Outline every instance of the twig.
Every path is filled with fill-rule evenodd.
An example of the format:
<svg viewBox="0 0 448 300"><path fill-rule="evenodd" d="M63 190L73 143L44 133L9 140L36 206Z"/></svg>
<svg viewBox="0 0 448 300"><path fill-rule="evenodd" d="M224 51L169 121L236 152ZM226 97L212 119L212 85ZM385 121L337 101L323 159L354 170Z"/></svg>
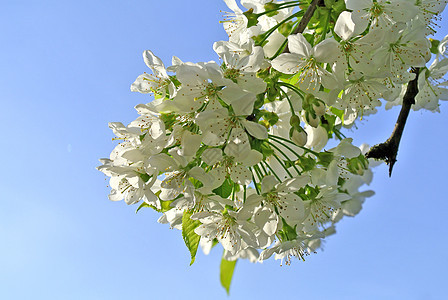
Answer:
<svg viewBox="0 0 448 300"><path fill-rule="evenodd" d="M297 27L292 33L293 34L303 33L303 32L311 19L318 5L319 6L325 6L325 5L323 0L313 0L305 12ZM289 53L288 45L286 45L286 47L282 53Z"/></svg>
<svg viewBox="0 0 448 300"><path fill-rule="evenodd" d="M418 88L419 68L413 68L411 72L416 74L415 79L411 80L408 84L405 94L403 98L402 107L400 112L392 134L386 142L373 146L366 155L367 158L371 158L384 160L389 166L389 177L391 176L393 167L397 160L396 159L398 151L399 145L408 116L412 105L415 104L415 98L418 93Z"/></svg>

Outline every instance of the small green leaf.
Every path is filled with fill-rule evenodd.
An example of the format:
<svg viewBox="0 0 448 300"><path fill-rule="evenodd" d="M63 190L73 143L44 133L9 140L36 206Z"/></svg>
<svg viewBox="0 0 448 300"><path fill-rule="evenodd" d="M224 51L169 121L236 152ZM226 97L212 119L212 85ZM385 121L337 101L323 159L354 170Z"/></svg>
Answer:
<svg viewBox="0 0 448 300"><path fill-rule="evenodd" d="M144 182L148 182L149 180L152 176L151 176L146 173L139 173L137 172L139 176Z"/></svg>
<svg viewBox="0 0 448 300"><path fill-rule="evenodd" d="M261 146L261 152L263 155L263 159L265 159L270 156L274 154L274 150L272 149L268 143L263 143Z"/></svg>
<svg viewBox="0 0 448 300"><path fill-rule="evenodd" d="M171 208L172 210L171 204L173 201L174 200L166 201L160 200L161 206L161 208L159 209L153 205L147 204L149 203L144 202L137 208L136 212L137 214L140 209L147 207L151 208L160 213L163 213L169 211Z"/></svg>
<svg viewBox="0 0 448 300"><path fill-rule="evenodd" d="M279 13L278 10L280 9L280 5L271 1L271 2L266 3L264 6L265 11L272 11L266 14L266 15L270 17L272 17L278 14Z"/></svg>
<svg viewBox="0 0 448 300"><path fill-rule="evenodd" d="M191 260L190 264L191 266L194 262L200 240L200 236L198 235L194 232L195 228L196 228L201 225L201 222L197 220L193 220L190 218L192 214L193 213L189 211L185 211L183 214L182 219L182 236L186 245L190 252L191 256Z"/></svg>
<svg viewBox="0 0 448 300"><path fill-rule="evenodd" d="M288 224L284 218L282 218L282 222L283 226L282 225L281 235L279 230L279 233L281 237L282 237L283 241L291 241L297 238L297 234L296 229L297 225L296 225L293 227L292 227Z"/></svg>
<svg viewBox="0 0 448 300"><path fill-rule="evenodd" d="M137 208L136 213L138 213L138 211L142 208L147 207L151 207L148 203L144 202ZM153 207L154 209L156 208L154 207Z"/></svg>
<svg viewBox="0 0 448 300"><path fill-rule="evenodd" d="M229 261L223 258L222 257L220 268L220 280L221 284L226 290L227 294L229 294L230 286L232 279L234 271L234 270L237 260L233 261Z"/></svg>
<svg viewBox="0 0 448 300"><path fill-rule="evenodd" d="M281 27L278 28L279 34L280 32L283 36L288 37L291 33L294 23L290 21L291 22L286 22L279 26Z"/></svg>
<svg viewBox="0 0 448 300"><path fill-rule="evenodd" d="M249 28L258 24L258 14L255 14L253 8L252 8L242 14L245 15L248 21L247 24L247 28Z"/></svg>
<svg viewBox="0 0 448 300"><path fill-rule="evenodd" d="M222 197L222 198L226 198L230 196L232 192L233 187L233 183L230 178L226 178L226 179L221 186L213 190L214 193Z"/></svg>
<svg viewBox="0 0 448 300"><path fill-rule="evenodd" d="M431 43L431 47L430 49L431 53L436 54L440 53L439 52L438 48L440 44L440 41L435 39L429 38L429 40Z"/></svg>
<svg viewBox="0 0 448 300"><path fill-rule="evenodd" d="M339 117L343 122L344 119L344 111L333 107L330 107L330 111L335 115Z"/></svg>

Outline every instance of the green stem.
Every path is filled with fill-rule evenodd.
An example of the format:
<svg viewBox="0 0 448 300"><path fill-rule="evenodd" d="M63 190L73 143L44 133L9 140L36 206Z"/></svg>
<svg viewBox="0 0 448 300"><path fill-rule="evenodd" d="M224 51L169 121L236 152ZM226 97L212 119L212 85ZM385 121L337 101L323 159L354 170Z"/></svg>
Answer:
<svg viewBox="0 0 448 300"><path fill-rule="evenodd" d="M290 177L291 178L295 177L289 172L289 171L282 161L277 155L273 154L274 157L284 169L286 172Z"/></svg>
<svg viewBox="0 0 448 300"><path fill-rule="evenodd" d="M297 16L298 16L299 13L296 13L283 20L279 23L264 33L265 36L264 37L257 45L257 46L261 46L274 31L282 25L291 19L292 19Z"/></svg>
<svg viewBox="0 0 448 300"><path fill-rule="evenodd" d="M287 100L289 104L291 111L292 116L296 115L291 101L288 95L287 94L287 93L280 89L281 92Z"/></svg>
<svg viewBox="0 0 448 300"><path fill-rule="evenodd" d="M279 182L283 182L282 181L279 177L274 171L270 165L268 163L264 162L265 165L269 168L271 172L276 178Z"/></svg>
<svg viewBox="0 0 448 300"><path fill-rule="evenodd" d="M243 193L243 203L245 203L246 199L246 185L244 185L243 188L244 192Z"/></svg>
<svg viewBox="0 0 448 300"><path fill-rule="evenodd" d="M254 173L252 169L252 168L249 167L249 169L252 175L252 179L254 184L254 186L258 195L260 195L260 192L258 188L257 183L255 179Z"/></svg>
<svg viewBox="0 0 448 300"><path fill-rule="evenodd" d="M254 165L253 168L254 169L256 174L257 174L259 181L260 182L262 181L263 177L264 177L259 168L258 169L256 165Z"/></svg>
<svg viewBox="0 0 448 300"><path fill-rule="evenodd" d="M278 143L282 145L282 146L286 148L290 151L295 155L296 155L298 159L300 157L302 156L296 153L298 152L296 152L291 148L285 144L284 143L280 143L280 142L274 139L272 139L273 141ZM294 146L298 147L297 146L297 145L294 144Z"/></svg>
<svg viewBox="0 0 448 300"><path fill-rule="evenodd" d="M259 163L259 165L263 170L265 174L268 174L268 172L263 165L264 164Z"/></svg>
<svg viewBox="0 0 448 300"><path fill-rule="evenodd" d="M291 141L284 138L273 135L269 135L267 136L274 139L278 139L289 143L304 150L305 151L313 154L317 156L320 154L312 150L305 147L296 145L295 143Z"/></svg>
<svg viewBox="0 0 448 300"><path fill-rule="evenodd" d="M279 4L280 7L278 8L266 11L257 14L258 17L263 15L266 14L277 11L287 8L294 7L295 7L300 5L304 3L302 3L298 1L293 1L288 3L294 3L296 4L291 4L285 3Z"/></svg>
<svg viewBox="0 0 448 300"><path fill-rule="evenodd" d="M299 175L301 174L300 172L295 165L296 164L292 161L290 159L281 149L272 143L268 141L268 144L275 148L275 149L280 152L279 153L283 155L290 163Z"/></svg>
<svg viewBox="0 0 448 300"><path fill-rule="evenodd" d="M305 93L298 88L291 84L284 82L278 82L277 84L281 86L284 86L290 89L298 94L302 99L303 101L304 99Z"/></svg>

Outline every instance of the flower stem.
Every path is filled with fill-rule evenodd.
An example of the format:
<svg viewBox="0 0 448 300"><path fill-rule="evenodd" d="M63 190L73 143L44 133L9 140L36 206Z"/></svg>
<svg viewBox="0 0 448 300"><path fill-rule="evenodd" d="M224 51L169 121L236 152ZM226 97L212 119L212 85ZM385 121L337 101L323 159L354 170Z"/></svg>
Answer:
<svg viewBox="0 0 448 300"><path fill-rule="evenodd" d="M316 156L320 154L312 150L305 147L296 145L295 143L287 139L273 135L269 135L267 136L274 139L278 139L289 143L304 150L305 151L314 154ZM293 153L297 155L295 152Z"/></svg>
<svg viewBox="0 0 448 300"><path fill-rule="evenodd" d="M295 162L291 161L291 159L278 147L272 143L268 141L268 144L275 148L278 151L286 158L296 171L300 176L300 172L295 165Z"/></svg>
<svg viewBox="0 0 448 300"><path fill-rule="evenodd" d="M279 176L275 173L271 166L266 162L263 163L269 168L269 169L276 179L280 182L282 181Z"/></svg>
<svg viewBox="0 0 448 300"><path fill-rule="evenodd" d="M254 172L250 166L249 169L252 175L252 179L254 184L255 189L258 195L260 195L260 192L258 188L257 183L255 179Z"/></svg>

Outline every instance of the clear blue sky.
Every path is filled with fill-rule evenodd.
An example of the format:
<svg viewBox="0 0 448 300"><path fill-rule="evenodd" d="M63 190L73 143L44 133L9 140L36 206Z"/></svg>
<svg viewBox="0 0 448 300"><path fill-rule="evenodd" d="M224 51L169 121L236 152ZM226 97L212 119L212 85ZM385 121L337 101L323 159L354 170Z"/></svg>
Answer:
<svg viewBox="0 0 448 300"><path fill-rule="evenodd" d="M151 100L146 96L129 92L130 85L138 75L147 70L141 56L142 50L151 49L169 65L172 54L187 62L217 60L212 48L213 41L227 39L219 21L223 18L220 9L227 10L222 1L153 1L94 1L4 0L0 5L0 120L3 127L0 143L2 166L0 176L0 299L82 299L242 299L273 299L281 297L298 299L446 299L448 256L448 228L445 223L448 207L447 185L448 105L444 102L441 115L428 112L411 113L392 178L388 178L386 166L377 167L371 187L377 194L368 200L358 217L344 220L337 227L338 233L327 239L324 251L309 257L306 262L294 261L291 267L282 267L274 260L255 265L242 261L237 264L229 298L219 284L219 264L221 250L217 248L208 256L199 254L194 265L189 267L189 255L179 232L157 223L158 215L148 209L135 214L136 207L108 201L109 190L104 175L95 169L99 157L107 157L114 146L107 122L120 121L126 124L138 116L132 106ZM356 143L379 143L389 136L398 113L398 109L363 120L355 137ZM439 22L441 33L447 33L448 21Z"/></svg>

